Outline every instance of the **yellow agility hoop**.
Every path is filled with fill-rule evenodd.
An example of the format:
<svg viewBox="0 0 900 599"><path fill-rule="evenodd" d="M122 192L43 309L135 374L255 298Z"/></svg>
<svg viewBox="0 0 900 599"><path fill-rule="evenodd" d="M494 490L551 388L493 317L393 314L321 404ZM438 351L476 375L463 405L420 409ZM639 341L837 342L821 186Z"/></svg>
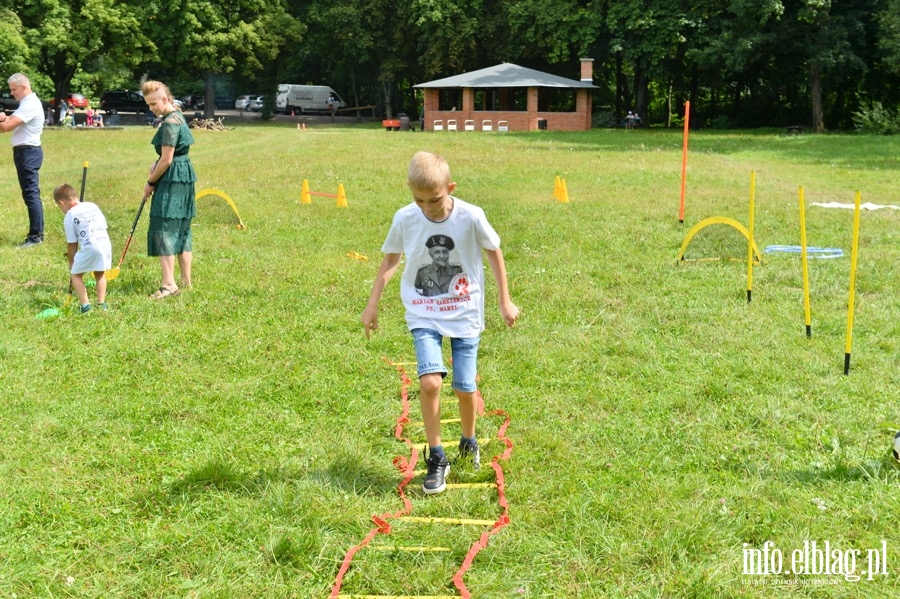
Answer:
<svg viewBox="0 0 900 599"><path fill-rule="evenodd" d="M236 228L241 230L246 229L246 227L242 220L235 204L229 196L220 190L212 188L208 188L198 192L195 197L195 201L207 195L214 195L224 199L231 208L237 217L238 221Z"/></svg>
<svg viewBox="0 0 900 599"><path fill-rule="evenodd" d="M761 256L758 248L756 244L752 239L749 230L736 220L726 217L722 217L717 216L705 219L693 227L689 232L682 244L680 250L677 260L679 262L686 261L684 255L689 244L692 239L699 231L708 226L715 224L722 224L730 226L739 231L748 241L751 245L754 259L757 263L761 263ZM717 260L714 258L694 260L696 261Z"/></svg>

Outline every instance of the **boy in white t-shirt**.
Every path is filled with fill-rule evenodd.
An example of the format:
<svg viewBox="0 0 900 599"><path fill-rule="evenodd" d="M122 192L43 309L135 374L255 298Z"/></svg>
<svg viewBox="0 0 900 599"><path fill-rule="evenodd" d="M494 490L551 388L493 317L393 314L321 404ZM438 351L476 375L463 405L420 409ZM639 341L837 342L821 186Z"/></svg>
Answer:
<svg viewBox="0 0 900 599"><path fill-rule="evenodd" d="M70 184L62 184L54 189L53 196L57 205L64 215L64 227L67 244L67 252L70 268L72 286L80 302L82 315L92 309L82 275L92 271L96 282L97 304L100 309L107 310L105 299L107 285L105 272L111 268L112 258L111 242L107 232L107 221L96 204L89 202L81 202L75 189Z"/></svg>
<svg viewBox="0 0 900 599"><path fill-rule="evenodd" d="M414 339L420 383L420 401L429 451L423 491L428 495L445 491L449 464L440 439L440 389L448 370L444 367L441 346L443 337L450 338L453 369L452 386L459 400L461 425L460 456L471 455L477 468L481 455L475 434L477 355L480 335L484 328L484 274L482 250L486 255L498 288L500 312L506 324L513 327L520 312L510 299L500 239L485 217L483 210L450 195L458 185L451 181L449 166L444 158L428 152L417 152L411 160L407 180L415 201L396 212L382 249L385 254L375 279L369 300L361 316L367 338L378 328L378 303L385 287L397 269L402 254L406 254L406 265L401 278L401 298L406 311L406 320Z"/></svg>

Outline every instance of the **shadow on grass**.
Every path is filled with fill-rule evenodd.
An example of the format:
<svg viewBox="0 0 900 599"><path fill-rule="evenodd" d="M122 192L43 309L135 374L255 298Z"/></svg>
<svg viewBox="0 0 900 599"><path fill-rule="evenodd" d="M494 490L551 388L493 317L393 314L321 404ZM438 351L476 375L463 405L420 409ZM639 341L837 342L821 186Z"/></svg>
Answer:
<svg viewBox="0 0 900 599"><path fill-rule="evenodd" d="M263 494L272 485L292 483L305 479L338 490L359 495L389 492L396 487L397 479L382 471L376 471L366 466L358 456L341 454L326 468L304 472L282 468L275 468L251 473L242 471L226 461L218 459L210 461L189 472L162 489L161 496L156 497L156 501L165 501L192 495L222 492L241 495Z"/></svg>
<svg viewBox="0 0 900 599"><path fill-rule="evenodd" d="M365 464L361 457L347 452L340 452L326 468L314 470L310 473L310 478L320 484L349 493L360 495L378 494L389 493L397 487L397 478L383 471L376 471Z"/></svg>
<svg viewBox="0 0 900 599"><path fill-rule="evenodd" d="M835 463L829 468L813 468L806 470L785 472L777 475L780 480L802 484L813 485L821 482L832 481L842 482L865 481L884 483L891 483L900 481L900 468L889 454L886 454L879 459L871 459L863 463L855 465L841 462Z"/></svg>

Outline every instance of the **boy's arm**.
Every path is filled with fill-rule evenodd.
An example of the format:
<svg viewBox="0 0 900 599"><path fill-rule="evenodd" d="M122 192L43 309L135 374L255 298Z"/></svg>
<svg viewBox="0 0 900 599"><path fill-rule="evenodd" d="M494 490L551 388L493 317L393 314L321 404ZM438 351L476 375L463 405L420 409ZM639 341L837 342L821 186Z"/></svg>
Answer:
<svg viewBox="0 0 900 599"><path fill-rule="evenodd" d="M370 338L371 332L377 330L378 326L378 307L379 301L384 289L396 270L400 262L401 254L397 253L386 253L382 261L379 270L374 281L369 300L361 316L361 321L364 326L367 339Z"/></svg>
<svg viewBox="0 0 900 599"><path fill-rule="evenodd" d="M73 243L67 243L67 254L69 266L70 270L71 269L78 246L77 242Z"/></svg>
<svg viewBox="0 0 900 599"><path fill-rule="evenodd" d="M501 314L506 324L511 327L514 325L519 315L519 309L511 300L509 294L506 271L502 252L499 248L495 250L485 250L489 264L493 273L498 289L499 306Z"/></svg>

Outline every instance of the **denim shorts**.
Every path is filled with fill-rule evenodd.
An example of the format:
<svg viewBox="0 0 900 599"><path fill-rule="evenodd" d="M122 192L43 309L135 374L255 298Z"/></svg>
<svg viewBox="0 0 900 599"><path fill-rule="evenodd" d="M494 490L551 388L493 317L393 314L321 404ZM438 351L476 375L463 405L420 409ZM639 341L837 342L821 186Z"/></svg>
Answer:
<svg viewBox="0 0 900 599"><path fill-rule="evenodd" d="M477 370L477 354L481 336L472 338L450 338L453 371L452 384L453 389L465 392L475 392L477 388L476 380ZM412 329L412 332L418 367L417 372L418 376L434 373L440 373L443 379L448 372L443 363L442 344L443 336L435 330L422 328Z"/></svg>

